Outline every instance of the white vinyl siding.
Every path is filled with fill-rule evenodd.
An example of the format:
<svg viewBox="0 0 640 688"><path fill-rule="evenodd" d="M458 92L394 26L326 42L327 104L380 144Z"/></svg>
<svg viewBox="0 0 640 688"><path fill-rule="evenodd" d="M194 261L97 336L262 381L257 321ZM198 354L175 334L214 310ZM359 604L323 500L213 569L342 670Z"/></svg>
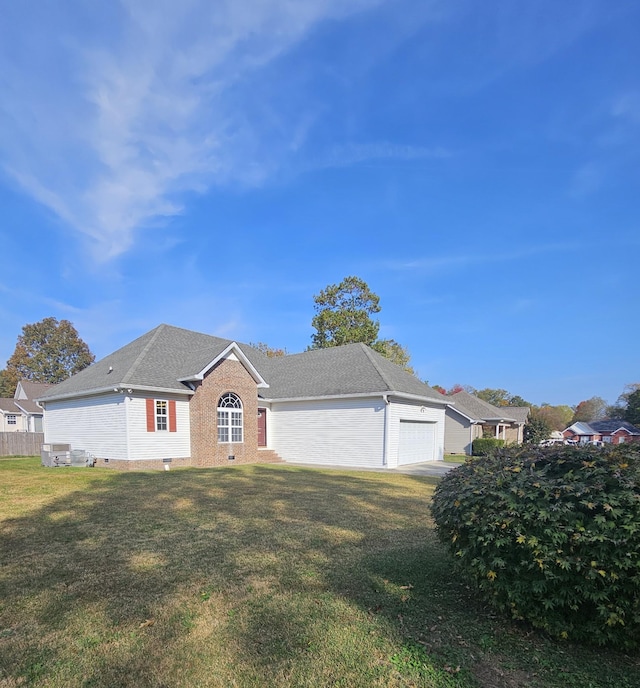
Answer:
<svg viewBox="0 0 640 688"><path fill-rule="evenodd" d="M185 458L190 456L190 429L189 402L184 396L178 395L172 396L168 395L160 401L168 401L173 398L176 403L176 432L147 432L146 403L146 397L135 397L127 398L128 437L129 457L135 460L144 460L170 458Z"/></svg>
<svg viewBox="0 0 640 688"><path fill-rule="evenodd" d="M268 434L269 447L275 450L285 461L343 466L383 467L385 402L380 397L375 399L340 399L299 402L273 402L269 413Z"/></svg>
<svg viewBox="0 0 640 688"><path fill-rule="evenodd" d="M125 401L124 396L117 394L47 402L44 418L45 443L69 443L72 449L84 450L100 458L127 459L127 438Z"/></svg>
<svg viewBox="0 0 640 688"><path fill-rule="evenodd" d="M141 460L190 457L190 435L189 404L184 397L175 395L177 432L148 432L146 422L146 398L114 394L95 397L86 397L63 401L47 401L44 422L46 443L69 443L73 449L82 449L97 457L118 460Z"/></svg>

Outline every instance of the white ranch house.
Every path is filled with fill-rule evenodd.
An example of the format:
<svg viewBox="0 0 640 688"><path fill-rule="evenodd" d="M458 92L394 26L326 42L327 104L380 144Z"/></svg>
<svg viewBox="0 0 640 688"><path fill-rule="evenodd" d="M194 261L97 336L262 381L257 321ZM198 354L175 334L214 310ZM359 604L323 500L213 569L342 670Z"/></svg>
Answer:
<svg viewBox="0 0 640 688"><path fill-rule="evenodd" d="M407 464L444 459L445 409L452 402L362 343L270 358L248 345L162 324L107 357L47 391L39 400L44 408L45 443L65 443L94 455L97 464L125 468L160 468L164 465L208 466L278 460L289 462L347 467L392 468Z"/></svg>

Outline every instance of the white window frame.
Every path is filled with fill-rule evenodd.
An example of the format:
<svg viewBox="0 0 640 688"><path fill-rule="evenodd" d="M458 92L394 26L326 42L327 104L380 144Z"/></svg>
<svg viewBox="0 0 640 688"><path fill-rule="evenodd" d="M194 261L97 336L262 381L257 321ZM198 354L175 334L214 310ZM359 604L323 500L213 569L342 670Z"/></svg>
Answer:
<svg viewBox="0 0 640 688"><path fill-rule="evenodd" d="M231 392L227 392L221 396L218 402L217 413L217 429L218 443L223 444L238 444L243 443L243 409L241 399L235 394Z"/></svg>
<svg viewBox="0 0 640 688"><path fill-rule="evenodd" d="M17 414L7 414L6 417L7 425L17 425Z"/></svg>
<svg viewBox="0 0 640 688"><path fill-rule="evenodd" d="M155 400L155 423L156 431L161 432L169 431L169 414L168 401L164 400Z"/></svg>

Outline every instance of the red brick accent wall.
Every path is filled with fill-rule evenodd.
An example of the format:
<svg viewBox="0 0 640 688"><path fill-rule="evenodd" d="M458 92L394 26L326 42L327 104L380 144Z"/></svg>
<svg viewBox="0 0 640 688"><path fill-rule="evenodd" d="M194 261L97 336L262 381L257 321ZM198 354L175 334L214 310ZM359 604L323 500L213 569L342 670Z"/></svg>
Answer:
<svg viewBox="0 0 640 688"><path fill-rule="evenodd" d="M257 416L258 400L256 383L241 362L227 359L220 362L206 375L204 380L198 385L190 402L191 456L193 466L207 466L230 465L242 463L254 463L259 460L257 445ZM217 437L217 409L218 401L225 392L233 392L241 399L243 407L244 433L244 443L229 443L219 444ZM236 456L234 461L229 461L228 455Z"/></svg>

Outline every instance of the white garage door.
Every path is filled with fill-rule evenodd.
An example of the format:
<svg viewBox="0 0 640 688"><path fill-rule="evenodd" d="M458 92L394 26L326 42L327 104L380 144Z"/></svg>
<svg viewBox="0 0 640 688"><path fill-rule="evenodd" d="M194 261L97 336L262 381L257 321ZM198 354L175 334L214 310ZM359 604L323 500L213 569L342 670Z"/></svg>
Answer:
<svg viewBox="0 0 640 688"><path fill-rule="evenodd" d="M398 465L404 465L417 463L434 460L435 454L435 423L430 422L400 421L398 456Z"/></svg>

